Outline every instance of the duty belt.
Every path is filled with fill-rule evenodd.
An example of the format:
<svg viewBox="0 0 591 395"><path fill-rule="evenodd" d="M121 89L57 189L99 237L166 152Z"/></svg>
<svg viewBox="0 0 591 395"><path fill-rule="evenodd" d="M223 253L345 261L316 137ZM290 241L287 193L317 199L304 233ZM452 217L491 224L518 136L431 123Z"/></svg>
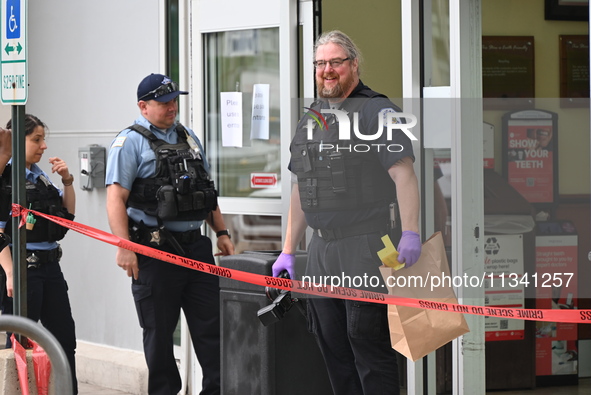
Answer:
<svg viewBox="0 0 591 395"><path fill-rule="evenodd" d="M192 244L201 238L201 230L197 229L183 232L173 232L163 227L147 227L143 222L138 224L130 220L129 225L130 239L135 242L157 248L161 248L167 245L173 248L178 255L184 256L185 252L181 245L187 245Z"/></svg>
<svg viewBox="0 0 591 395"><path fill-rule="evenodd" d="M376 220L364 222L344 227L328 229L315 229L315 232L326 241L330 241L365 234L380 232L385 234L389 230L389 226L384 220L380 219L381 220Z"/></svg>
<svg viewBox="0 0 591 395"><path fill-rule="evenodd" d="M62 255L61 247L58 246L57 248L50 250L27 250L27 256L26 260L27 264L27 268L34 269L38 268L42 264L59 261Z"/></svg>
<svg viewBox="0 0 591 395"><path fill-rule="evenodd" d="M184 244L191 244L196 242L201 236L201 232L200 228L195 230L188 231L182 232L170 232L171 234L179 243Z"/></svg>

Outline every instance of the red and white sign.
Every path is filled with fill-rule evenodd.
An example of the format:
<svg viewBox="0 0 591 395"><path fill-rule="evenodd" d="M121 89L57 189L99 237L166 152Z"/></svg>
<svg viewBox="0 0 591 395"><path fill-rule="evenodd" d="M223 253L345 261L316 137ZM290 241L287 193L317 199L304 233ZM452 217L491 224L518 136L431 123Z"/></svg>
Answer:
<svg viewBox="0 0 591 395"><path fill-rule="evenodd" d="M536 240L536 268L539 281L536 288L537 308L567 311L576 311L577 307L578 277L578 235L537 235ZM576 375L578 371L577 358L578 351L577 346L578 333L576 324L572 323L550 322L536 322L536 376L557 375Z"/></svg>
<svg viewBox="0 0 591 395"><path fill-rule="evenodd" d="M251 188L276 188L277 184L278 177L276 173L251 173Z"/></svg>
<svg viewBox="0 0 591 395"><path fill-rule="evenodd" d="M555 192L555 170L554 166L556 131L554 127L554 121L552 117L543 112L539 112L540 119L512 119L508 121L507 130L507 145L506 150L507 164L507 181L531 203L553 203Z"/></svg>

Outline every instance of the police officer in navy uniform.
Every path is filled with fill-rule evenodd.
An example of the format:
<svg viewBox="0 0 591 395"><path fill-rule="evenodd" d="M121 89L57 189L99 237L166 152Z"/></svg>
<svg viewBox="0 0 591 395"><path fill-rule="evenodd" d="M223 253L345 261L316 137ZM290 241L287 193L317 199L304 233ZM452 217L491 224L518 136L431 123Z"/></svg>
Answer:
<svg viewBox="0 0 591 395"><path fill-rule="evenodd" d="M121 132L112 142L108 156L106 178L108 220L114 235L167 252L215 265L211 240L200 232L204 220L217 234L217 247L222 255L234 254L234 248L217 203L217 193L209 176L209 168L200 142L193 132L176 121L178 110L178 96L189 92L180 91L178 85L165 75L151 74L140 82L137 92L138 105L141 114L131 126ZM182 309L186 317L197 357L203 370L202 394L220 394L220 350L219 283L216 276L165 262L121 248L116 253L117 264L132 278L132 291L143 335L145 356L149 370L149 394L177 394L182 385L173 352L173 335Z"/></svg>
<svg viewBox="0 0 591 395"><path fill-rule="evenodd" d="M60 266L62 251L58 243L66 234L67 228L32 213L27 217L26 246L27 284L27 317L35 321L40 321L45 328L55 336L67 356L73 380L73 392L77 394L77 386L75 356L76 342L75 327L68 295L68 287ZM27 208L43 213L70 220L74 219L75 207L75 192L73 184L73 178L65 161L58 157L49 158L52 173L57 173L61 178L63 189L58 188L38 165L47 147L45 140L46 125L34 115L25 114L24 125L25 132L26 200ZM12 196L12 152L10 138L11 120L6 126L8 130L1 130L0 150L0 232L6 232L9 236L13 233L10 218ZM0 252L0 263L6 274L6 298L2 304L3 314L11 314L13 310L13 272L11 250L6 248ZM11 346L10 338L7 338L7 347Z"/></svg>
<svg viewBox="0 0 591 395"><path fill-rule="evenodd" d="M386 293L379 270L381 263L376 251L385 248L380 237L391 233L400 254L399 261L409 267L417 261L421 250L418 223L420 201L417 180L413 168L414 157L410 137L401 129L392 129L391 140L386 131L388 122L397 122L393 114L400 111L389 99L365 86L359 79L359 51L349 37L337 30L323 34L317 41L315 48L316 86L320 100L314 102L299 123L291 145L290 169L298 180L292 191L284 249L273 266L273 275L278 276L284 269L295 279L295 251L308 226L314 229L308 252L308 260L305 275L317 284L324 278L350 278L355 287ZM308 327L314 333L325 361L334 393L356 395L399 394L399 383L396 354L390 343L386 305L349 300L309 297L308 302ZM351 139L345 139L340 126L349 123ZM343 123L342 114L350 119ZM398 213L397 219L389 213ZM341 284L353 288L353 284ZM357 136L356 129L363 138Z"/></svg>

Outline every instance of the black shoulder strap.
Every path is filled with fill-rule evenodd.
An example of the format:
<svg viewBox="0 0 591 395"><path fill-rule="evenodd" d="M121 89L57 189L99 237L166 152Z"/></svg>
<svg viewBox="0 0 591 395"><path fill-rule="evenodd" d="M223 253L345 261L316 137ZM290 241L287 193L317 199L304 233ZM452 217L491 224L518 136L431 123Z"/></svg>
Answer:
<svg viewBox="0 0 591 395"><path fill-rule="evenodd" d="M150 131L146 128L142 126L137 124L130 125L128 129L139 133L148 139L151 148L156 154L157 159L156 162L156 176L161 175L162 171L162 165L160 157L157 153L158 153L158 149L162 146L166 144L166 142L160 139Z"/></svg>
<svg viewBox="0 0 591 395"><path fill-rule="evenodd" d="M158 138L150 131L146 128L138 124L133 124L126 129L132 130L141 134L148 139L152 148L155 149L166 143L165 141ZM186 132L185 128L178 122L175 128L180 141L187 142Z"/></svg>
<svg viewBox="0 0 591 395"><path fill-rule="evenodd" d="M175 128L179 139L182 141L186 142L187 140L187 135L188 133L182 124L178 123L177 124Z"/></svg>
<svg viewBox="0 0 591 395"><path fill-rule="evenodd" d="M139 133L148 139L151 146L153 150L155 150L162 145L166 143L166 142L162 140L157 137L150 131L146 128L142 126L137 124L133 124L126 129L128 129L136 132Z"/></svg>

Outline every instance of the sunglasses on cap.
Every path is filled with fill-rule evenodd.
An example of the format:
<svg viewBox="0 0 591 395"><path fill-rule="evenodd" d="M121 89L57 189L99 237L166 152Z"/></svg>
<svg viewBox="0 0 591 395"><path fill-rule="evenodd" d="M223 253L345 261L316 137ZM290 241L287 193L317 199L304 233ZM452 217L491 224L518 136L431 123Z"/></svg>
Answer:
<svg viewBox="0 0 591 395"><path fill-rule="evenodd" d="M151 95L154 95L154 99L167 94L179 91L179 85L174 82L169 82L171 83L164 84L153 90L140 97L138 100L142 100L147 97Z"/></svg>

